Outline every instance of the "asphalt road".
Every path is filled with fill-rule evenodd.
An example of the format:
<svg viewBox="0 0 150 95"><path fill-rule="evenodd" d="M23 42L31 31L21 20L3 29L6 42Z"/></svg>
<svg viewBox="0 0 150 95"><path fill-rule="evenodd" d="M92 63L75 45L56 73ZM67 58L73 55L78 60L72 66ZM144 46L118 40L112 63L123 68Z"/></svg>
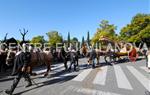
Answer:
<svg viewBox="0 0 150 95"><path fill-rule="evenodd" d="M101 64L98 64L97 68L93 69L91 67L87 67L87 60L88 59L84 58L79 60L79 67L77 72L72 71L70 72L64 70L64 67L62 63L60 64L56 64L52 66L52 70L46 78L42 77L44 76L39 73L45 72L45 68L37 68L33 71L39 74L39 75L31 77L33 81L33 86L26 88L25 87L26 83L23 78L22 78L14 92L14 95L66 95L149 95L148 90L150 91L150 78L149 76L150 74L148 70L145 66L145 60L141 60L134 62L136 63L129 62L125 62L111 65L106 65L102 58L100 61ZM12 83L13 77L9 76L1 78L0 79L0 95L7 95L2 91L10 87Z"/></svg>

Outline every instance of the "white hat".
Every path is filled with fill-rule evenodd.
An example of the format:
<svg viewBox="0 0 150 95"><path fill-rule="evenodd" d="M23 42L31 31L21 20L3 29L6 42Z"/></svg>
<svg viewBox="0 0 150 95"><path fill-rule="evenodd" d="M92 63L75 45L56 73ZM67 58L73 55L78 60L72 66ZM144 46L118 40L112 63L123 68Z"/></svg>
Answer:
<svg viewBox="0 0 150 95"><path fill-rule="evenodd" d="M31 50L32 52L33 48L30 44L29 49L30 52Z"/></svg>
<svg viewBox="0 0 150 95"><path fill-rule="evenodd" d="M24 52L28 51L27 50L27 44L23 43L22 47Z"/></svg>
<svg viewBox="0 0 150 95"><path fill-rule="evenodd" d="M22 46L23 48L27 46L24 42Z"/></svg>
<svg viewBox="0 0 150 95"><path fill-rule="evenodd" d="M75 49L70 50L73 52L75 52Z"/></svg>

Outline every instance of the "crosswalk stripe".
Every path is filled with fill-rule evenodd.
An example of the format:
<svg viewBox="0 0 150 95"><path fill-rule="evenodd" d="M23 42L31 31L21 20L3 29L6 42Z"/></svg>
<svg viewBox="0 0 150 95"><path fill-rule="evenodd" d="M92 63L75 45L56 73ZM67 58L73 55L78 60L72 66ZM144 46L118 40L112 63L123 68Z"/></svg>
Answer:
<svg viewBox="0 0 150 95"><path fill-rule="evenodd" d="M38 74L43 73L47 71L47 69L42 69L44 70L36 71L34 71L32 72Z"/></svg>
<svg viewBox="0 0 150 95"><path fill-rule="evenodd" d="M63 69L63 64L56 66L51 68L52 70L59 71L63 70L64 68ZM38 74L43 73L47 71L47 68L45 68L45 69L37 71L38 70L32 71ZM59 70L57 70L57 69L58 69Z"/></svg>
<svg viewBox="0 0 150 95"><path fill-rule="evenodd" d="M127 78L120 66L114 66L114 68L116 76L117 83L119 88L122 88L132 90L133 89L131 85L130 84L130 83Z"/></svg>
<svg viewBox="0 0 150 95"><path fill-rule="evenodd" d="M93 84L105 85L106 78L107 72L107 66L103 67L101 67L101 69L97 74L93 82Z"/></svg>
<svg viewBox="0 0 150 95"><path fill-rule="evenodd" d="M133 67L131 66L127 66L128 69L138 80L148 91L150 91L150 87L149 89L150 84L150 80L148 79L137 70Z"/></svg>
<svg viewBox="0 0 150 95"><path fill-rule="evenodd" d="M73 86L68 86L70 87L66 88L68 90L65 90L65 93L64 91L62 95L66 95L64 94L71 91L81 94L79 95L84 95L82 94L87 95L122 95L120 94L111 92L107 92L94 89L86 88L77 87Z"/></svg>
<svg viewBox="0 0 150 95"><path fill-rule="evenodd" d="M143 66L140 67L140 68L148 73L150 72L150 71L147 67Z"/></svg>
<svg viewBox="0 0 150 95"><path fill-rule="evenodd" d="M57 66L57 65L54 67L50 69L54 70L58 69L62 67L63 67L64 64L60 64L60 65Z"/></svg>
<svg viewBox="0 0 150 95"><path fill-rule="evenodd" d="M83 81L88 75L92 70L93 69L89 69L85 70L79 74L76 78L72 79L75 81Z"/></svg>

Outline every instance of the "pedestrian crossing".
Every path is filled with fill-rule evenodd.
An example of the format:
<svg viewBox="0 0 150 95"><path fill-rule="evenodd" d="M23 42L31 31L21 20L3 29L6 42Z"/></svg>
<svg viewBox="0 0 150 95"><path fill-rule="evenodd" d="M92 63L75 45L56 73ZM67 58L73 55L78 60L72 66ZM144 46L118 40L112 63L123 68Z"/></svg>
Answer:
<svg viewBox="0 0 150 95"><path fill-rule="evenodd" d="M142 85L143 88L145 88L145 90L150 91L150 78L145 75L148 74L144 66L139 66L139 67L132 65L123 65L123 68L122 65L115 65L111 66L103 66L97 69L98 68L94 69L89 68L85 69L78 74L79 73L70 72L72 73L65 73L58 76L53 77L50 79L64 79L69 76L73 76L71 75L77 76L71 80L74 81L84 83L88 79L91 74L96 74L94 75L93 76L92 81L87 81L91 83L90 84L98 86L104 86L109 85L107 77L108 78L110 78L110 73L108 72L112 72L111 74L113 73L114 78L111 79L115 80L113 84L117 84L114 86L117 87L119 89L123 89L131 91L136 89L133 83L132 82L131 77L130 79L128 73L133 76L133 77L137 79L138 83L138 84ZM59 64L61 65L53 66L52 69L53 70L50 74L50 76L54 73L58 73L65 69L63 64ZM99 70L95 72L92 71L95 70ZM113 70L111 69L110 71L110 68L113 68ZM98 92L96 93L100 93L102 92ZM41 72L40 70L39 74ZM145 72L145 74L142 73Z"/></svg>
<svg viewBox="0 0 150 95"><path fill-rule="evenodd" d="M121 94L110 92L102 91L94 89L84 88L72 86L68 86L70 87L66 87L68 88L64 90L61 94L62 95L71 95L66 93L68 92L66 91L72 91L73 94L75 91L76 94L74 95L121 95Z"/></svg>
<svg viewBox="0 0 150 95"><path fill-rule="evenodd" d="M128 69L136 78L149 92L150 90L150 80L146 78L146 77L133 67L131 66L127 66Z"/></svg>
<svg viewBox="0 0 150 95"><path fill-rule="evenodd" d="M134 90L134 88L132 88L136 86L133 86L134 85L130 83L133 81L135 81L128 78L130 76L126 75L129 73L125 72L125 70L128 70L133 77L137 79L138 83L138 84L143 85L144 88L148 91L150 91L150 82L149 77L146 77L142 72L141 73L139 69L144 70L141 67L129 66L128 65L123 68L119 65L114 65L113 67L109 66L100 67L99 71L97 72L95 77L94 78L91 82L91 85L99 85L104 86L109 84L106 84L107 79L107 75L109 71L107 70L110 68L114 68L113 74L114 73L115 75L116 83L118 84L116 84L118 89L132 90ZM78 76L73 79L73 81L82 82L86 82L87 79L85 79L89 76L92 76L89 74L93 71L91 70L96 70L94 69L86 69L82 71ZM146 71L145 72L146 74Z"/></svg>
<svg viewBox="0 0 150 95"><path fill-rule="evenodd" d="M116 82L117 87L121 89L132 90L134 89L132 85L131 84L132 81L133 81L135 80L130 80L128 79L127 75L128 74L124 72L124 70L128 70L138 81L141 84L149 91L150 87L150 82L149 77L147 77L140 72L141 71L136 68L137 67L131 66L126 66L126 69L124 69L119 65L115 65L113 66L115 75ZM109 66L102 66L104 67L100 67L99 71L97 72L95 77L91 83L91 84L105 86L106 84L106 78L108 73L108 69L113 67ZM89 68L84 70L74 78L73 77L72 81L82 82L87 79L85 78L91 75L90 74L94 69ZM52 68L53 72L50 73L54 73L61 72L63 69L64 71L64 67L63 64L58 65L60 66L56 66ZM66 73L64 74L59 76L53 77L56 78L64 78L68 76L73 75L72 73ZM145 67L142 66L138 68L142 70L146 73L147 73L147 69L146 71ZM38 73L44 72L46 70L42 70L37 72ZM75 73L74 75L76 75Z"/></svg>
<svg viewBox="0 0 150 95"><path fill-rule="evenodd" d="M88 75L92 70L93 69L87 69L85 70L79 74L76 78L72 79L75 81L83 81Z"/></svg>
<svg viewBox="0 0 150 95"><path fill-rule="evenodd" d="M100 71L98 73L93 82L93 84L105 85L106 78L107 70L108 67L106 66L104 67L102 67Z"/></svg>
<svg viewBox="0 0 150 95"><path fill-rule="evenodd" d="M143 66L140 67L140 68L148 73L150 73L150 71L147 67Z"/></svg>
<svg viewBox="0 0 150 95"><path fill-rule="evenodd" d="M114 66L115 73L118 87L121 88L128 89L132 90L133 89L131 85L130 84L130 83L127 78L125 74L121 68L120 66Z"/></svg>
<svg viewBox="0 0 150 95"><path fill-rule="evenodd" d="M79 72L71 72L65 71L64 64L56 64L52 65L52 70L47 78L41 78L39 77L43 75L36 76L38 77L33 77L34 81L40 86L45 85L46 82L51 83L57 81L61 82L68 81L69 85L65 88L64 93L60 95L70 95L70 92L77 93L72 95L147 95L149 94L134 94L135 89L136 90L139 90L138 93L140 92L143 93L143 90L144 88L144 91L150 91L150 78L148 72L147 74L148 69L146 67L142 66L136 66L132 64L130 65L118 64L111 66L103 66L98 68L92 69L85 66L83 62L83 68L81 65L79 66L80 70ZM37 70L34 71L38 74L39 74L46 71L46 69L41 69L40 72L38 68ZM132 82L135 80L132 80L131 76L135 78L132 79L136 79L136 82ZM114 82L115 83L111 84L111 87L108 86L110 86L110 82ZM135 88L139 88L135 86L142 86L138 89ZM134 83L138 83L138 85L134 85ZM141 92L140 88L143 88L142 91ZM91 82L89 83L84 83L86 82ZM88 88L89 85L93 85L89 87ZM111 76L109 75L112 74ZM110 78L113 77L112 79ZM116 81L111 81L114 80ZM122 94L125 93L127 94ZM92 75L92 79L91 77ZM83 82L83 86L82 84Z"/></svg>

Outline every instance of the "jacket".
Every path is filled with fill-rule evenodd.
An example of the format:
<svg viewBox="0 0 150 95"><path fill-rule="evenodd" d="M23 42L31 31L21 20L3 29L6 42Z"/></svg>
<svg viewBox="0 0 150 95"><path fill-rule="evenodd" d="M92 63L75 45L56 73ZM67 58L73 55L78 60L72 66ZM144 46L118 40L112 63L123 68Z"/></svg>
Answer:
<svg viewBox="0 0 150 95"><path fill-rule="evenodd" d="M13 70L12 75L13 75L19 72L22 68L23 67L25 67L26 68L29 64L31 58L31 54L28 52L21 52L20 54L15 57Z"/></svg>

